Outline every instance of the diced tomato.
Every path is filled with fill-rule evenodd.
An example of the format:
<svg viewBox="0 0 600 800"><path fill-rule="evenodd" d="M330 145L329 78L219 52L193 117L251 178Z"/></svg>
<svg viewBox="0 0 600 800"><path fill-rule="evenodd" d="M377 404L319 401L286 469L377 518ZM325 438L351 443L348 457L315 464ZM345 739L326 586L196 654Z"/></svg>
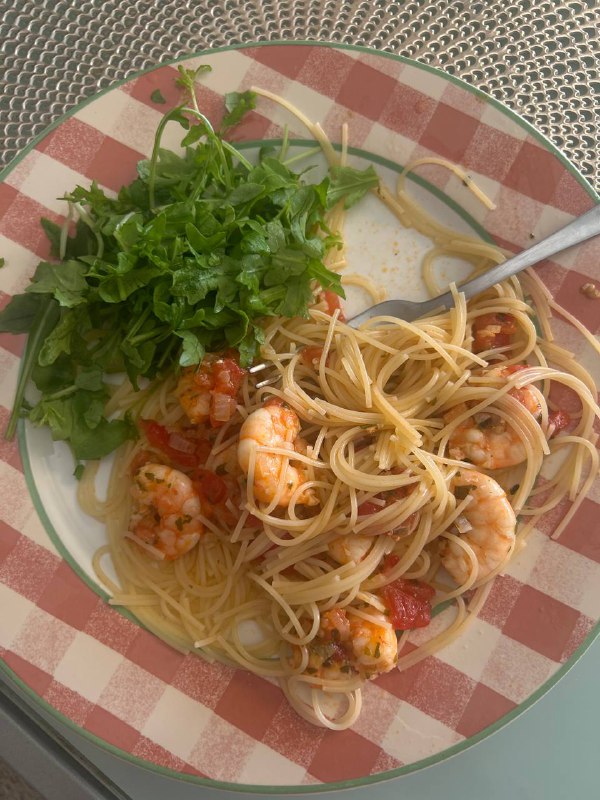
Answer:
<svg viewBox="0 0 600 800"><path fill-rule="evenodd" d="M253 528L261 528L263 524L262 521L252 514L249 514L246 519L245 526Z"/></svg>
<svg viewBox="0 0 600 800"><path fill-rule="evenodd" d="M305 346L302 350L301 355L301 359L304 364L308 366L313 366L314 362L318 362L323 354L323 347L319 346Z"/></svg>
<svg viewBox="0 0 600 800"><path fill-rule="evenodd" d="M475 353L491 349L508 346L511 342L511 336L515 334L517 330L515 318L511 314L501 313L493 313L480 316L474 320L472 328L474 340L473 345L473 349Z"/></svg>
<svg viewBox="0 0 600 800"><path fill-rule="evenodd" d="M431 601L436 592L432 587L422 581L406 580L400 578L382 588L383 599L390 613L390 620L396 630L409 630L427 626L431 619Z"/></svg>
<svg viewBox="0 0 600 800"><path fill-rule="evenodd" d="M327 314L333 315L336 310L340 311L338 318L343 323L346 319L342 308L340 296L330 290L325 290L323 293L327 308Z"/></svg>
<svg viewBox="0 0 600 800"><path fill-rule="evenodd" d="M210 450L210 443L205 439L187 438L184 431L176 436L154 419L141 419L140 426L148 440L148 444L160 451L177 467L184 469L193 469L206 461ZM177 443L179 436L183 443L187 442L184 450L173 446L173 442Z"/></svg>
<svg viewBox="0 0 600 800"><path fill-rule="evenodd" d="M366 501L358 506L358 516L366 516L374 514L382 510L383 506L374 503L370 501Z"/></svg>
<svg viewBox="0 0 600 800"><path fill-rule="evenodd" d="M399 561L399 556L393 553L392 553L385 556L382 567L384 574L388 574L397 564Z"/></svg>
<svg viewBox="0 0 600 800"><path fill-rule="evenodd" d="M161 450L165 447L169 447L169 433L166 428L154 420L150 419L142 419L140 422L140 426L144 432L148 440L149 444Z"/></svg>
<svg viewBox="0 0 600 800"><path fill-rule="evenodd" d="M216 361L213 366L214 388L215 392L226 394L232 397L236 396L242 384L246 371L239 366L232 358L224 358Z"/></svg>
<svg viewBox="0 0 600 800"><path fill-rule="evenodd" d="M566 428L570 423L570 417L567 412L560 409L549 413L548 418L548 427L551 431L551 438L558 434L562 430Z"/></svg>
<svg viewBox="0 0 600 800"><path fill-rule="evenodd" d="M227 484L223 478L210 470L199 468L194 471L193 478L194 485L200 496L213 506L221 504L227 499L228 493L228 489Z"/></svg>

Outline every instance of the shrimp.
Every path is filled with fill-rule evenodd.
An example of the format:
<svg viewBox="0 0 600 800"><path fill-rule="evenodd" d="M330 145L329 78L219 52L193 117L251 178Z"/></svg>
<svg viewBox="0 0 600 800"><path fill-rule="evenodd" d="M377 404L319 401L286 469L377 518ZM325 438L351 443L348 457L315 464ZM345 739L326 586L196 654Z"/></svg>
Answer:
<svg viewBox="0 0 600 800"><path fill-rule="evenodd" d="M367 677L374 677L379 674L390 671L396 664L398 659L398 641L394 629L383 615L379 615L378 623L353 616L350 622L350 626L355 667Z"/></svg>
<svg viewBox="0 0 600 800"><path fill-rule="evenodd" d="M194 367L189 367L182 370L177 386L176 391L180 404L190 421L194 424L198 424L209 420L211 399L210 389L202 384L203 374Z"/></svg>
<svg viewBox="0 0 600 800"><path fill-rule="evenodd" d="M328 551L332 558L338 563L343 565L352 562L357 564L363 560L371 548L374 540L372 536L352 533L340 536L330 541L328 545Z"/></svg>
<svg viewBox="0 0 600 800"><path fill-rule="evenodd" d="M194 489L190 478L180 471L164 465L153 463L148 463L136 472L131 490L134 503L129 529L136 538L149 545L156 551L156 557L168 560L173 560L188 552L198 543L205 529L198 517L201 513L200 499Z"/></svg>
<svg viewBox="0 0 600 800"><path fill-rule="evenodd" d="M477 414L458 425L449 437L449 453L452 458L469 462L484 469L500 469L514 466L526 460L527 452L522 441L513 428L504 420L492 413L485 411ZM508 393L521 403L536 419L540 417L542 410L540 394L532 385L511 388ZM496 367L487 371L486 375L502 379L509 378L514 372L526 369L526 365L514 365L506 367ZM453 409L446 417L447 421L466 411L468 406L463 403Z"/></svg>
<svg viewBox="0 0 600 800"><path fill-rule="evenodd" d="M490 477L482 473L470 470L461 470L453 480L453 489L464 487L470 488L471 502L466 506L463 515L470 528L461 534L462 538L474 551L478 565L476 581L484 579L494 570L503 563L511 551L515 541L516 516L504 491L498 483ZM442 545L440 554L443 566L459 585L465 584L472 570L471 561L465 549L454 541L445 539Z"/></svg>
<svg viewBox="0 0 600 800"><path fill-rule="evenodd" d="M254 495L258 501L269 503L277 496L278 506L286 506L295 492L306 480L305 470L300 466L293 466L284 455L260 451L259 448L283 449L290 451L290 459L296 450L295 445L299 439L300 422L296 413L286 406L274 403L269 403L250 414L242 425L239 436L238 453L238 462L243 471L248 475L252 455L255 454L254 467ZM308 488L298 494L296 503L311 506L317 505L319 501L312 489Z"/></svg>
<svg viewBox="0 0 600 800"><path fill-rule="evenodd" d="M337 607L322 613L319 629L317 636L309 646L309 661L307 672L323 678L335 679L346 673L357 673L366 678L372 678L379 674L390 671L397 664L398 650L397 637L392 626L384 616L376 612L377 621L363 619L342 608Z"/></svg>

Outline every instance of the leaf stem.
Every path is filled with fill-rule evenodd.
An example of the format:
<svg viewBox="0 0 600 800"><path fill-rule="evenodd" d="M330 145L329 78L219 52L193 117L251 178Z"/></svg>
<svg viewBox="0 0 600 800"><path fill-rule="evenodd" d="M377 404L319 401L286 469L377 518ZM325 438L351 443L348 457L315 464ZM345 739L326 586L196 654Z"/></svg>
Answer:
<svg viewBox="0 0 600 800"><path fill-rule="evenodd" d="M48 295L43 302L29 333L23 357L11 415L4 436L8 440L14 439L19 418L21 414L25 392L40 349L50 329L55 326L59 311L58 302Z"/></svg>

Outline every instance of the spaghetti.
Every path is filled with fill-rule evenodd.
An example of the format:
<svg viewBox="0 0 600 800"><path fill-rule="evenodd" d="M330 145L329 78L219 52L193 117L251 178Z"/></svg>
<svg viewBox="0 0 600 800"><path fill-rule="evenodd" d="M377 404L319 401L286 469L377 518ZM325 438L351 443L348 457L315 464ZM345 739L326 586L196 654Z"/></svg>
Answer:
<svg viewBox="0 0 600 800"><path fill-rule="evenodd" d="M376 317L356 330L344 322L340 307L317 294L309 319L274 319L267 324L261 356L268 369L258 374L236 372L228 353L204 364L199 371L176 374L137 393L126 383L114 393L109 411L130 414L140 423L141 440L124 446L115 459L105 502L98 499L94 488L95 466L87 466L78 497L86 512L106 521L108 544L97 552L93 564L116 604L130 608L140 621L174 646L278 680L295 711L311 722L338 730L353 725L360 712L364 681L397 667L405 669L458 637L482 607L492 582L524 544L539 518L567 498L571 505L554 534L561 535L600 469L593 422L600 417L594 380L552 338L551 311L561 313L598 347L593 337L557 306L533 273L497 285L468 303L455 287L453 309L410 323L390 317ZM428 235L434 244L424 268L431 293L437 291L431 265L438 253L460 254L478 270L504 258L497 249L442 227L406 194L403 175L396 195L381 186L376 192L401 221ZM210 410L225 370L230 381L228 413ZM316 137L330 161L338 158L322 131L291 107ZM558 389L576 399L577 410L566 414L554 400ZM443 629L427 635L431 613L448 608ZM192 523L199 543L177 549ZM378 288L359 278L353 281L379 300ZM423 628L417 648L406 648L416 628ZM333 230L341 229L343 210L337 208ZM200 510L186 515L181 509L197 501ZM109 554L114 576L104 567Z"/></svg>

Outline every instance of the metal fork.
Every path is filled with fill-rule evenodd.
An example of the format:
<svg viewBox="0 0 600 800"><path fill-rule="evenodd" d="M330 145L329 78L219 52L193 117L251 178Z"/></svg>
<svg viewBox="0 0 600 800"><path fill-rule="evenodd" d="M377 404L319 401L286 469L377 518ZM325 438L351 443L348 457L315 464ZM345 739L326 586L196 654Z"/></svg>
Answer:
<svg viewBox="0 0 600 800"><path fill-rule="evenodd" d="M600 234L600 203L559 230L518 254L480 275L459 285L459 290L468 299L498 283L511 277L531 266L572 246L582 243L588 239ZM434 298L420 302L397 299L383 301L369 308L348 320L347 324L356 327L376 316L391 316L411 322L432 312L449 309L453 304L453 294L449 291Z"/></svg>
<svg viewBox="0 0 600 800"><path fill-rule="evenodd" d="M600 234L600 203L555 233L546 237L534 245L482 274L463 283L459 287L461 293L468 299L498 283L551 256ZM419 302L400 299L385 300L346 320L346 324L356 327L376 316L391 316L411 322L432 312L439 312L450 308L453 304L453 294L449 291L434 298ZM259 372L266 368L266 364L262 363L250 368L251 373ZM267 380L259 385L267 385Z"/></svg>

